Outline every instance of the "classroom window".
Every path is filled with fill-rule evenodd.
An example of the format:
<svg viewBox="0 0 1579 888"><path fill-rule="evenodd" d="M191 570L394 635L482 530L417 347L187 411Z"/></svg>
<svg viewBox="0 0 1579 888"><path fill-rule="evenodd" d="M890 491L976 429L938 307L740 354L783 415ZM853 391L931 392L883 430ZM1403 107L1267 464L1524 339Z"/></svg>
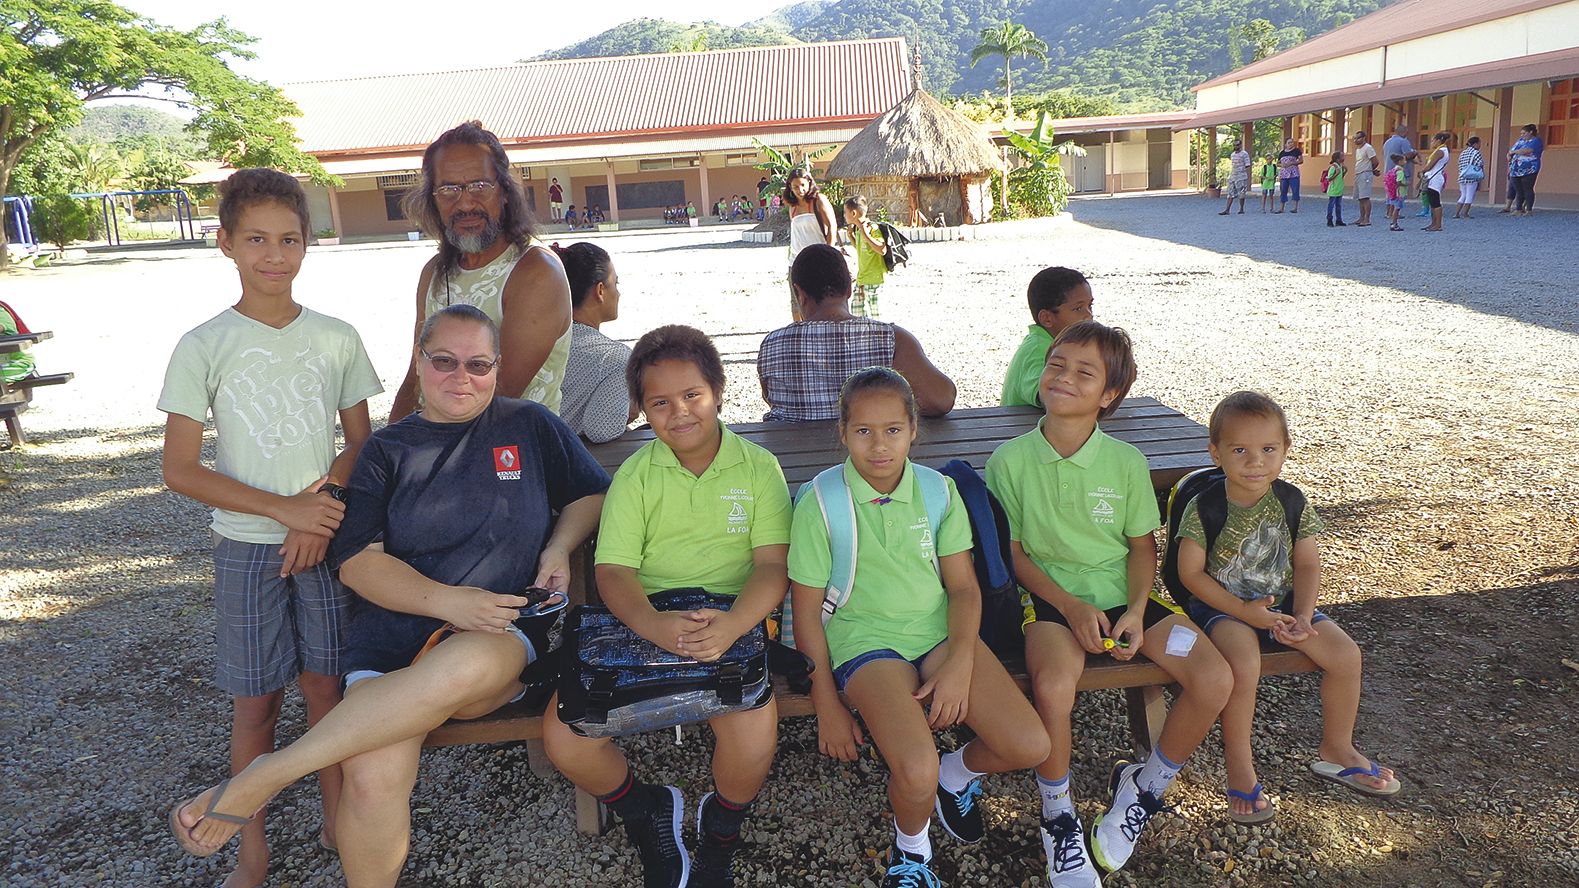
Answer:
<svg viewBox="0 0 1579 888"><path fill-rule="evenodd" d="M1579 78L1554 82L1551 87L1548 102L1548 117L1544 141L1548 147L1579 145Z"/></svg>
<svg viewBox="0 0 1579 888"><path fill-rule="evenodd" d="M406 219L403 209L402 204L405 195L409 189L401 188L399 189L387 189L382 192L385 206L387 222L401 221Z"/></svg>
<svg viewBox="0 0 1579 888"><path fill-rule="evenodd" d="M725 162L725 166L753 166L758 162L758 158L755 152L750 153L730 154L726 155Z"/></svg>

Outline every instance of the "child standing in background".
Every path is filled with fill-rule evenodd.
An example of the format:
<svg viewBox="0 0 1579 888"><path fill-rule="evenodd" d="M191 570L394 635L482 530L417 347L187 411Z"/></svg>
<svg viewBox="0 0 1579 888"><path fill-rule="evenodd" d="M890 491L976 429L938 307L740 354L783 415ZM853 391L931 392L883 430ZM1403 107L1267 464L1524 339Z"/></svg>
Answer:
<svg viewBox="0 0 1579 888"><path fill-rule="evenodd" d="M878 293L885 280L886 268L884 258L888 250L884 237L879 227L867 219L867 200L862 196L856 195L845 199L844 209L847 225L846 232L855 247L857 258L857 270L850 303L851 313L857 317L878 318Z"/></svg>
<svg viewBox="0 0 1579 888"><path fill-rule="evenodd" d="M1342 202L1347 169L1344 163L1344 152L1336 151L1330 157L1331 163L1325 174L1327 200L1327 227L1345 227L1342 215Z"/></svg>

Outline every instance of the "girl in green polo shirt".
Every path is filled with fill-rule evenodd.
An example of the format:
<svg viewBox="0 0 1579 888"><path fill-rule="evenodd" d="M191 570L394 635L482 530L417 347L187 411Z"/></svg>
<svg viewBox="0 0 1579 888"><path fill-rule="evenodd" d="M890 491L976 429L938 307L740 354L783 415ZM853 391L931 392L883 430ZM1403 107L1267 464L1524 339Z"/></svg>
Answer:
<svg viewBox="0 0 1579 888"><path fill-rule="evenodd" d="M636 343L625 368L628 387L658 438L634 452L615 474L604 503L595 558L597 585L604 604L628 627L665 650L704 662L718 659L745 633L766 618L784 595L792 503L782 471L774 455L728 430L717 418L726 380L719 352L705 334L688 326L670 325L649 332ZM679 788L638 782L622 751L609 739L580 736L556 718L544 719L545 750L557 768L577 786L594 795L619 815L640 856L647 888L724 888L733 884L732 864L750 806L766 779L777 745L777 709L771 698L763 706L710 719L717 746L712 761L715 791L703 795L697 813L699 844L694 861L688 856L680 831L686 813ZM729 611L658 612L647 597L682 587L700 587L712 593L737 597Z"/></svg>
<svg viewBox="0 0 1579 888"><path fill-rule="evenodd" d="M982 601L972 566L970 523L951 481L907 459L916 431L918 408L909 384L891 368L871 368L854 373L841 390L839 435L851 454L838 475L801 496L794 513L789 566L796 646L817 664L811 678L821 751L835 758L853 762L865 737L839 693L858 709L890 771L888 797L895 821L896 843L888 859L884 888L938 883L931 873L930 816L935 809L946 831L966 844L981 840L985 831L979 804L982 775L1031 767L1046 758L1050 745L1032 707L991 652L977 639ZM931 732L966 723L977 738L940 760ZM835 526L855 533L854 556L835 566L830 534ZM853 587L824 624L821 618L831 583ZM929 515L928 502L946 503L937 522ZM849 519L825 517L823 509L848 509Z"/></svg>

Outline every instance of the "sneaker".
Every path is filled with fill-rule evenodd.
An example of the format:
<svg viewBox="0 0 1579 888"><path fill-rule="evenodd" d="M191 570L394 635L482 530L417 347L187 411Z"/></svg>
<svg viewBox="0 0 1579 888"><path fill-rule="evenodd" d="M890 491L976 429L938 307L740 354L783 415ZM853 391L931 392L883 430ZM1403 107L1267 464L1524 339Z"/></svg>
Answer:
<svg viewBox="0 0 1579 888"><path fill-rule="evenodd" d="M690 870L690 862L682 837L683 798L679 789L672 786L659 787L647 817L626 819L625 829L642 863L644 888L681 888L687 884Z"/></svg>
<svg viewBox="0 0 1579 888"><path fill-rule="evenodd" d="M887 862L888 867L881 888L942 888L942 883L930 868L930 860L893 848Z"/></svg>
<svg viewBox="0 0 1579 888"><path fill-rule="evenodd" d="M1051 888L1101 888L1100 878L1088 855L1081 826L1074 812L1065 810L1051 820L1042 818L1040 834L1047 862L1047 873Z"/></svg>
<svg viewBox="0 0 1579 888"><path fill-rule="evenodd" d="M1111 807L1094 821L1089 840L1089 847L1095 862L1107 872L1114 872L1122 868L1130 857L1141 833L1152 817L1164 808L1162 800L1152 793L1140 790L1134 781L1143 765L1120 760L1115 765L1110 779Z"/></svg>
<svg viewBox="0 0 1579 888"><path fill-rule="evenodd" d="M715 793L709 792L703 796L698 806L696 822L698 845L694 868L688 885L692 888L734 888L733 859L741 844L739 836L728 842L722 842L709 835L703 828L703 810Z"/></svg>
<svg viewBox="0 0 1579 888"><path fill-rule="evenodd" d="M979 802L982 793L981 778L973 779L958 795L949 791L940 784L937 788L935 809L941 824L947 833L958 841L967 844L977 843L983 839L985 828Z"/></svg>

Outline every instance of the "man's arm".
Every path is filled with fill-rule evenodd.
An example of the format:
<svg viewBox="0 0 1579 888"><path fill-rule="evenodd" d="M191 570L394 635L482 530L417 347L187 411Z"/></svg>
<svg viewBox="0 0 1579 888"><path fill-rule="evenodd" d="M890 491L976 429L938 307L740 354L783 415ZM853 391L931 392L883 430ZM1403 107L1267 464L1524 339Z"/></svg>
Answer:
<svg viewBox="0 0 1579 888"><path fill-rule="evenodd" d="M895 338L894 353L894 369L901 373L911 385L921 414L927 416L941 416L947 414L954 406L957 393L956 387L950 378L930 362L918 340L905 329L895 326L894 331Z"/></svg>
<svg viewBox="0 0 1579 888"><path fill-rule="evenodd" d="M506 283L503 298L503 318L500 326L501 362L498 374L498 393L510 397L521 397L548 358L555 343L570 326L572 309L568 282L562 263L550 250L533 247L519 260Z"/></svg>
<svg viewBox="0 0 1579 888"><path fill-rule="evenodd" d="M405 376L395 395L389 419L391 425L417 410L418 404L415 362L408 357ZM420 274L416 296L415 314L416 318L411 339L413 349L426 317L426 294L437 265L437 257L433 257L424 267Z"/></svg>

